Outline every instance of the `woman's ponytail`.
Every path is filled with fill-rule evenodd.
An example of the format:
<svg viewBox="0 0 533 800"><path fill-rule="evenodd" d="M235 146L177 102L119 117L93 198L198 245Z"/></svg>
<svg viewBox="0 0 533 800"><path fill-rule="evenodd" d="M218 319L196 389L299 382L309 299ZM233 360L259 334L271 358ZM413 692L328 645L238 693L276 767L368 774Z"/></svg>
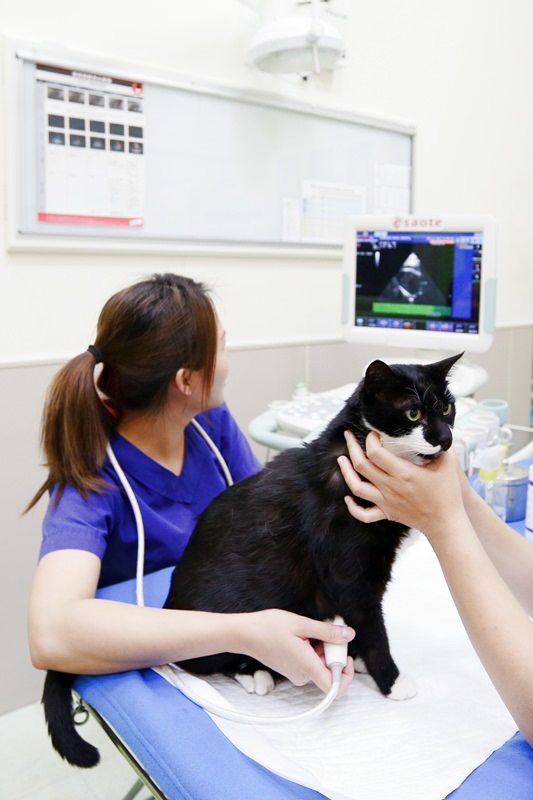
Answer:
<svg viewBox="0 0 533 800"><path fill-rule="evenodd" d="M42 419L41 442L45 458L45 464L49 472L46 480L29 504L26 510L30 510L54 484L58 484L57 502L66 484L70 484L86 497L89 491L102 488L103 482L98 473L104 462L107 442L116 422L114 416L102 402L95 388L94 377L95 358L92 352L86 352L70 360L56 375L49 389Z"/></svg>

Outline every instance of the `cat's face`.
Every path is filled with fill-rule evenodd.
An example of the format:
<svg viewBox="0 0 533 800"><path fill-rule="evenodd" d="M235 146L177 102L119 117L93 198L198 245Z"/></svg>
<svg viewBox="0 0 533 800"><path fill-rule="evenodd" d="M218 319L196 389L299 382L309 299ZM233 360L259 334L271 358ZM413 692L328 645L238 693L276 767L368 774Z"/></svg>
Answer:
<svg viewBox="0 0 533 800"><path fill-rule="evenodd" d="M455 403L447 383L448 372L461 355L428 365L388 365L380 361L375 361L367 368L362 394L364 421L367 427L378 432L385 447L399 456L416 463L422 463L436 458L452 445L452 429L455 417Z"/></svg>

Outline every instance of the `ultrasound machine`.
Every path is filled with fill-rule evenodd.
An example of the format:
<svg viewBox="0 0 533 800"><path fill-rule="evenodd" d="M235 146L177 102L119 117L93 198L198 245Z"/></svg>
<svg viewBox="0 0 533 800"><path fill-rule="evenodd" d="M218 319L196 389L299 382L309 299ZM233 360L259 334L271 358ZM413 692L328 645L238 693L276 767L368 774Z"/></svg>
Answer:
<svg viewBox="0 0 533 800"><path fill-rule="evenodd" d="M429 216L362 216L347 220L344 247L341 313L342 333L345 340L360 345L382 346L385 354L391 346L413 352L413 357L379 357L390 363L407 362L428 362L463 351L470 353L487 351L491 346L495 325L496 285L496 227L494 219L484 216L433 215ZM251 422L249 433L253 439L269 448L280 450L299 445L307 438L316 436L338 412L356 386L356 381L316 395L300 389L290 402L277 404ZM469 413L475 402L472 398L487 381L487 372L464 356L454 369L450 381L452 391L457 399L458 419Z"/></svg>

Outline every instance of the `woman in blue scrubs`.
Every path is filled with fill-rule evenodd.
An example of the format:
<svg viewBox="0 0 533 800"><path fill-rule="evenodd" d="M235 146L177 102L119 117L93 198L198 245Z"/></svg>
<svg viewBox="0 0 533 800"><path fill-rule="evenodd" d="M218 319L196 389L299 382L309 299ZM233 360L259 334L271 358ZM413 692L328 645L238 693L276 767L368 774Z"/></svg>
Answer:
<svg viewBox="0 0 533 800"><path fill-rule="evenodd" d="M354 517L365 522L392 519L420 530L426 535L438 559L466 630L484 667L526 740L533 744L533 545L502 521L472 488L462 470L452 448L436 462L420 467L398 458L381 446L378 435L372 432L367 439L366 455L353 436L346 434L351 461L343 456L338 460L346 482L353 494L374 504L371 508L359 507L353 497L346 496L347 507Z"/></svg>
<svg viewBox="0 0 533 800"><path fill-rule="evenodd" d="M100 586L135 577L137 533L131 508L105 452L108 440L130 482L142 512L146 541L145 571L151 572L175 563L182 553L198 514L226 486L220 464L191 422L195 418L207 430L224 457L236 481L261 468L223 401L227 369L224 333L204 286L189 279L170 274L155 275L113 295L100 313L94 345L64 365L51 385L43 417L42 439L48 470L47 479L30 504L30 508L48 491L51 497L44 522L41 554L32 589L29 613L29 637L32 661L37 668L77 674L118 672L225 651L249 654L299 685L313 681L326 692L331 686L330 673L311 645L310 640L338 642L353 638L354 631L275 609L238 615L156 609L94 598ZM352 678L348 664L343 685Z"/></svg>

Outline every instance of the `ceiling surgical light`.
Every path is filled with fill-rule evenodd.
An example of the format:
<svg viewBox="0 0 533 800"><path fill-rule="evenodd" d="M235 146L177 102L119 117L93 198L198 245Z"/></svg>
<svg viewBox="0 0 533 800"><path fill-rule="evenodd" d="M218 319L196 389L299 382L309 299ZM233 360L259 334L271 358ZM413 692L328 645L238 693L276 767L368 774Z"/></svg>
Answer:
<svg viewBox="0 0 533 800"><path fill-rule="evenodd" d="M334 26L319 16L319 0L311 0L311 13L307 15L292 15L276 19L261 27L253 37L248 48L247 61L263 71L271 73L295 73L306 75L334 69L345 52L345 44L343 38Z"/></svg>

